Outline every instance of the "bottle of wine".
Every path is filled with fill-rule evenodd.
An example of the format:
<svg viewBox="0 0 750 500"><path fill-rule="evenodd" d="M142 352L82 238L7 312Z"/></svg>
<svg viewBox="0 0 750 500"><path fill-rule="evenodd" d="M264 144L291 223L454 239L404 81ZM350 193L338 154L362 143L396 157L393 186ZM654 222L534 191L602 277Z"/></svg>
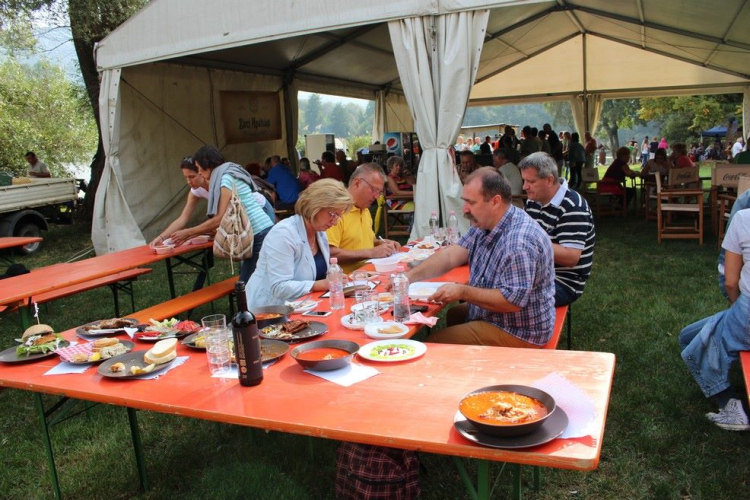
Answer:
<svg viewBox="0 0 750 500"><path fill-rule="evenodd" d="M248 309L244 281L238 281L235 286L235 294L238 306L238 311L232 321L235 354L238 365L239 383L244 386L254 386L260 384L263 380L262 357L259 334L255 317Z"/></svg>

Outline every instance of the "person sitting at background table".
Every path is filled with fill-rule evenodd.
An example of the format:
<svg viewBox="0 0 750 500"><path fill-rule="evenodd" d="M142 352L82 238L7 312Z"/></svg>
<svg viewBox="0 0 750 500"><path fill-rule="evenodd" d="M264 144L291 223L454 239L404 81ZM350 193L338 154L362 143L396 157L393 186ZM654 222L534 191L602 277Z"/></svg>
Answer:
<svg viewBox="0 0 750 500"><path fill-rule="evenodd" d="M681 356L706 397L714 401L720 408L719 413L707 413L706 417L722 429L736 431L750 431L750 423L747 416L747 397L739 398L733 390L729 379L730 367L738 358L739 352L750 350L750 256L750 209L736 212L721 247L725 250L724 272L726 292L730 302L730 308L685 327L679 335L679 343L682 350Z"/></svg>
<svg viewBox="0 0 750 500"><path fill-rule="evenodd" d="M264 208L268 202L257 189L249 173L240 165L226 161L221 152L214 147L205 145L198 149L192 158L199 172L208 183L209 195L207 213L209 219L196 227L183 229L174 232L169 236L177 246L193 236L215 231L219 226L226 211L235 188L254 230L253 251L251 257L242 261L240 272L240 280L247 281L255 268L263 241L273 225L273 220Z"/></svg>
<svg viewBox="0 0 750 500"><path fill-rule="evenodd" d="M299 160L300 172L298 176L298 179L301 190L303 190L310 186L313 183L320 179L320 177L318 173L311 170L310 162L308 158L304 157Z"/></svg>
<svg viewBox="0 0 750 500"><path fill-rule="evenodd" d="M185 205L179 217L176 219L156 237L148 244L152 248L161 244L172 234L176 231L183 229L189 222L198 206L200 199L209 199L208 187L208 183L199 172L193 161L192 157L186 157L181 160L180 168L189 188Z"/></svg>
<svg viewBox="0 0 750 500"><path fill-rule="evenodd" d="M457 243L435 253L418 266L407 272L410 284L439 276L457 267L468 264L470 273L468 285L450 283L440 287L428 300L445 304L460 301L466 302L452 307L446 315L448 327L427 337L427 342L515 347L541 348L552 335L555 320L554 297L555 293L553 249L551 241L539 224L521 209L511 204L511 188L506 179L492 167L482 167L469 176L463 188L464 217L471 221L472 227Z"/></svg>
<svg viewBox="0 0 750 500"><path fill-rule="evenodd" d="M354 206L333 226L327 230L331 256L336 257L344 272L349 273L361 267L366 259L387 257L398 252L401 246L398 242L390 240L376 239L369 207L382 195L385 179L385 175L380 166L374 163L365 163L357 168L352 174L347 189L353 199Z"/></svg>
<svg viewBox="0 0 750 500"><path fill-rule="evenodd" d="M622 183L626 177L634 178L638 176L638 173L630 169L629 164L630 152L627 147L620 147L616 153L616 158L608 168L603 177L598 188L601 192L621 195L624 188L626 192L626 207L635 195L635 188L629 187L623 188Z"/></svg>
<svg viewBox="0 0 750 500"><path fill-rule="evenodd" d="M674 168L687 168L696 166L690 159L687 153L687 149L685 143L675 143L672 147L672 163L674 164Z"/></svg>
<svg viewBox="0 0 750 500"><path fill-rule="evenodd" d="M414 185L403 176L404 164L403 158L399 156L392 156L387 160L386 167L388 173L386 180L386 195L407 196L413 196ZM414 200L408 200L390 199L386 201L391 210L414 210Z"/></svg>
<svg viewBox="0 0 750 500"><path fill-rule="evenodd" d="M280 222L272 228L264 242L255 272L251 276L246 290L249 308L254 308L273 305L282 305L287 301L296 299L311 292L328 290L329 285L326 277L330 253L326 230L335 225L353 205L353 198L341 182L333 179L320 179L302 192L295 206L295 215Z"/></svg>
<svg viewBox="0 0 750 500"><path fill-rule="evenodd" d="M656 174L659 174L663 176L667 175L669 169L674 168L674 166L671 161L667 156L667 153L665 149L659 148L655 154L654 159L647 160L640 173L640 177L644 177Z"/></svg>

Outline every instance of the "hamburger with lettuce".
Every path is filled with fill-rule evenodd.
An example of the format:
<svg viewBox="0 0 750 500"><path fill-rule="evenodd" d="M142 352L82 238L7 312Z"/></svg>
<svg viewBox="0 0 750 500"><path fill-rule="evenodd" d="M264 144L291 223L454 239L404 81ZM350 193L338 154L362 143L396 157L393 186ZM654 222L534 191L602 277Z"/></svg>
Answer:
<svg viewBox="0 0 750 500"><path fill-rule="evenodd" d="M21 344L17 347L16 352L17 357L35 354L44 354L50 352L54 352L64 340L61 335L54 333L54 330L48 325L42 324L38 324L30 327L25 331L20 340Z"/></svg>

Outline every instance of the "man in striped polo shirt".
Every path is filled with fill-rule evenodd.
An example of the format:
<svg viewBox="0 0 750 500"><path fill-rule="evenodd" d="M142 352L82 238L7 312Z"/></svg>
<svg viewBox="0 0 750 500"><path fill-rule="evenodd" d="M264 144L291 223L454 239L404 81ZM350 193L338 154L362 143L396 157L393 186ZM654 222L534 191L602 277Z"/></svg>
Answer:
<svg viewBox="0 0 750 500"><path fill-rule="evenodd" d="M555 270L555 307L573 303L582 293L591 269L595 239L595 230L592 213L584 197L576 191L569 189L566 181L558 177L557 164L551 156L541 151L528 156L521 161L519 166L528 198L525 208L527 213L536 220L550 237L553 243Z"/></svg>

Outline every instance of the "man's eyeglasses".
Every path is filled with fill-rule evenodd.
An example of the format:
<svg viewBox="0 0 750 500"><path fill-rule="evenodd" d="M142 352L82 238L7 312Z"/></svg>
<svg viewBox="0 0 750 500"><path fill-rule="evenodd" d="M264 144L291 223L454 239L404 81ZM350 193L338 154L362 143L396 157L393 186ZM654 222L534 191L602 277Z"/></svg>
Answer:
<svg viewBox="0 0 750 500"><path fill-rule="evenodd" d="M372 193L376 196L380 196L383 192L383 191L384 190L375 188L374 186L363 177L358 178L360 179L368 185Z"/></svg>

